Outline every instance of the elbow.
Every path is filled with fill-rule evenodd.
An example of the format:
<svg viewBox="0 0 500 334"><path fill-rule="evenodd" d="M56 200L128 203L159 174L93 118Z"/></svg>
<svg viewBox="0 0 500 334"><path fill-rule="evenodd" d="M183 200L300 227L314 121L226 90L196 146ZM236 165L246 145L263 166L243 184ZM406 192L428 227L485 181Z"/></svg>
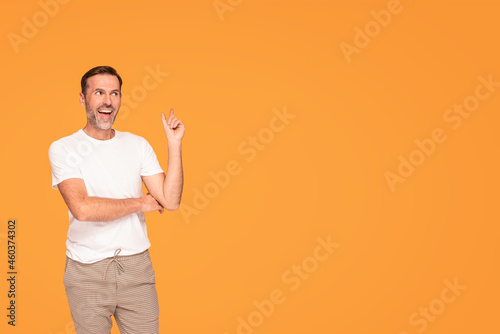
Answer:
<svg viewBox="0 0 500 334"><path fill-rule="evenodd" d="M164 207L166 208L164 209L171 211L175 211L179 209L180 205L180 203L178 202L176 203L170 203Z"/></svg>
<svg viewBox="0 0 500 334"><path fill-rule="evenodd" d="M179 209L181 200L179 197L164 197L161 203L163 207L167 210L171 211L175 211Z"/></svg>
<svg viewBox="0 0 500 334"><path fill-rule="evenodd" d="M180 205L175 205L177 206L168 206L164 208L169 211L174 211L178 210L179 206Z"/></svg>
<svg viewBox="0 0 500 334"><path fill-rule="evenodd" d="M88 215L83 205L80 205L70 208L71 213L75 219L76 219L79 221L88 221L90 217Z"/></svg>
<svg viewBox="0 0 500 334"><path fill-rule="evenodd" d="M88 220L88 218L83 211L84 210L70 210L74 218L78 220L79 221L84 221Z"/></svg>

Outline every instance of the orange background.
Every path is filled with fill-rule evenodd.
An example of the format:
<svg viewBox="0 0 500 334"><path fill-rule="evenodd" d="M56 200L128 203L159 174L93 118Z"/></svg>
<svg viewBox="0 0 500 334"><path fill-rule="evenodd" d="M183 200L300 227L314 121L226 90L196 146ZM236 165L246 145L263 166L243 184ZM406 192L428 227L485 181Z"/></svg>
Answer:
<svg viewBox="0 0 500 334"><path fill-rule="evenodd" d="M8 218L17 219L17 327L6 326L7 281L0 279L1 333L74 333L63 284L68 212L58 191L52 190L48 148L52 142L85 126L85 110L78 104L79 79L91 67L107 64L115 67L124 79L123 94L129 95L140 87L150 65L170 74L133 109L117 118L114 128L144 136L153 146L163 167L167 168L167 148L159 114L172 108L187 127L182 146L185 180L181 209L174 212L146 214L161 311L161 333L238 333L238 316L246 320L256 309L254 302L270 298L272 290L280 290L286 299L250 333L500 333L498 252L498 169L500 86L455 130L443 118L445 111L474 93L481 75L500 82L499 1L401 1L401 10L348 62L340 47L342 42L354 45L355 27L362 29L374 19L370 12L386 9L389 1L232 1L232 9L219 18L212 1L68 1L15 52L8 33L22 34L23 17L30 21L42 10L38 1L1 1L1 73L0 156L1 162L0 251L2 278L7 276L6 232ZM383 173L397 173L400 155L407 159L417 147L414 141L430 138L434 128L441 128L448 138L392 192ZM194 205L196 191L213 181L209 173L222 171L234 159L242 170L187 222L182 210ZM295 265L310 264L319 236L341 245L306 278L294 292L282 276ZM250 147L248 136L263 136L277 108L296 116L248 162L238 146ZM442 303L441 293L455 278L464 288L451 303ZM429 306L438 314L428 318L418 315L412 324L409 318Z"/></svg>

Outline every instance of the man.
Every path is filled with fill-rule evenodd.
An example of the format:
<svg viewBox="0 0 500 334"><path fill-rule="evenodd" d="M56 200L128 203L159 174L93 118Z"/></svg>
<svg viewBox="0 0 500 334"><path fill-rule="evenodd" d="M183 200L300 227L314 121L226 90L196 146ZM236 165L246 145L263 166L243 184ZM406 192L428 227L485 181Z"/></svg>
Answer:
<svg viewBox="0 0 500 334"><path fill-rule="evenodd" d="M52 171L52 187L59 190L69 210L69 222L64 283L71 312L77 333L95 334L109 333L112 326L111 315L115 317L121 333L159 333L159 311L154 272L148 250L150 244L147 234L144 212L148 212L179 209L183 185L181 143L185 130L184 124L173 115L173 108L167 118L162 112L162 121L168 144L168 168L165 175L152 148L144 138L111 128L120 108L122 79L112 67L100 66L91 69L81 78L80 104L86 108L87 122L84 128L51 144L49 154ZM142 196L142 182L147 187L148 194Z"/></svg>

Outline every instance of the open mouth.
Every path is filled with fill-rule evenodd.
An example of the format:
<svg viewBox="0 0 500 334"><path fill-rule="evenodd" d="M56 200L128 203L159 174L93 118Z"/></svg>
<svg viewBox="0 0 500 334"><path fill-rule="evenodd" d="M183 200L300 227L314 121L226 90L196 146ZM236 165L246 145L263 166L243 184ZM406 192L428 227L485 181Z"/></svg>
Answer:
<svg viewBox="0 0 500 334"><path fill-rule="evenodd" d="M112 111L113 110L109 110L101 109L103 110L98 110L98 112L102 115L111 115Z"/></svg>

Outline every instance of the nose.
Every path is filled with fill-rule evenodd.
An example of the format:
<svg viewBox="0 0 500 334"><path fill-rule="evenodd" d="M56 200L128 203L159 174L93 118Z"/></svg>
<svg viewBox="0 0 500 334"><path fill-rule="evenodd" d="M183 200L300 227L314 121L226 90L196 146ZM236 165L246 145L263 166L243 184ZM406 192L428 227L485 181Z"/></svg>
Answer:
<svg viewBox="0 0 500 334"><path fill-rule="evenodd" d="M105 101L104 99L105 104L109 106L110 104L111 106L111 99L110 94L106 94L105 97Z"/></svg>

